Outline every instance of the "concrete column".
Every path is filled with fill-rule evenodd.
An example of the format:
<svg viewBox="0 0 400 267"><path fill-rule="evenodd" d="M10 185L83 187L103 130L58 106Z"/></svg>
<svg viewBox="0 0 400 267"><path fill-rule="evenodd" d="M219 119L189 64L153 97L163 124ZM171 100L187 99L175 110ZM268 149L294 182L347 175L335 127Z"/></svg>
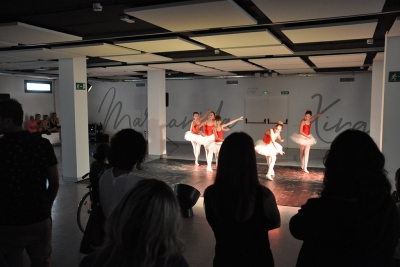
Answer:
<svg viewBox="0 0 400 267"><path fill-rule="evenodd" d="M75 182L82 179L80 178L88 172L90 168L89 151L88 124L88 113L87 92L86 88L87 84L86 58L74 58L70 59L59 59L59 77L60 113L62 140L62 174L63 180Z"/></svg>
<svg viewBox="0 0 400 267"><path fill-rule="evenodd" d="M153 71L148 71L147 74L148 106L148 153L149 158L159 158L166 153L166 104L165 95L166 91L165 86L165 70L155 70Z"/></svg>
<svg viewBox="0 0 400 267"><path fill-rule="evenodd" d="M388 73L392 72L396 72L400 73L400 33L399 35L390 37L386 36L384 60L383 85L384 83L384 109L383 126L382 147L382 151L386 159L386 169L388 172L388 176L391 182L393 183L395 172L400 166L400 140L399 136L400 130L400 122L399 118L400 110L400 75L393 77Z"/></svg>
<svg viewBox="0 0 400 267"><path fill-rule="evenodd" d="M382 138L383 116L383 96L384 98L383 89L383 64L384 64L383 60L374 60L372 67L372 78L371 99L371 103L370 126L370 135L374 140L380 149L382 150Z"/></svg>

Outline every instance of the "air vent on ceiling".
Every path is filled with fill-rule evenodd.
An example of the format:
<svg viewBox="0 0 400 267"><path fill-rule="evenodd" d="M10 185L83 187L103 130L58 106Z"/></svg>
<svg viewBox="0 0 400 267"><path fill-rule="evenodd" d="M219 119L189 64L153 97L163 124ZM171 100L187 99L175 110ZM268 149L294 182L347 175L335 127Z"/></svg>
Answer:
<svg viewBox="0 0 400 267"><path fill-rule="evenodd" d="M354 78L340 78L340 82L354 82Z"/></svg>
<svg viewBox="0 0 400 267"><path fill-rule="evenodd" d="M136 83L136 87L144 87L147 85L144 83Z"/></svg>
<svg viewBox="0 0 400 267"><path fill-rule="evenodd" d="M238 81L236 80L230 80L226 81L226 84L235 85L239 84L238 83Z"/></svg>

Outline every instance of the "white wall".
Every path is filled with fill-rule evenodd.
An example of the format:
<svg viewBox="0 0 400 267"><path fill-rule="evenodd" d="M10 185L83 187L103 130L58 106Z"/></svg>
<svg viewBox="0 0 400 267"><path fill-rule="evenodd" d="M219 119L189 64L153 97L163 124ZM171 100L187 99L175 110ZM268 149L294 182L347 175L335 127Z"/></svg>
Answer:
<svg viewBox="0 0 400 267"><path fill-rule="evenodd" d="M54 94L55 87L53 82L53 93L25 93L24 88L24 80L40 80L29 77L7 76L0 76L0 93L9 94L11 98L15 98L17 100L21 103L24 111L24 121L23 126L26 126L27 121L29 120L29 116L33 116L37 113L41 114L43 119L43 115L51 115L51 113L55 111ZM46 81L52 81L50 80L43 80Z"/></svg>
<svg viewBox="0 0 400 267"><path fill-rule="evenodd" d="M204 112L209 108L218 113L224 118L234 119L244 114L244 105L246 96L262 96L262 91L268 91L270 95L280 95L281 91L289 91L289 100L288 123L284 129L288 136L298 131L299 123L307 109L311 109L313 113L324 112L322 116L312 125L312 134L317 138L318 142L313 148L328 148L331 142L338 133L346 129L355 127L361 130L369 131L371 91L371 73L350 75L332 75L305 77L292 76L261 78L246 78L238 79L238 85L226 85L226 79L167 80L166 85L166 90L169 94L169 107L167 107L167 137L174 141L184 141L184 133L189 129L193 111ZM106 134L112 134L121 129L129 127L142 132L147 130L147 87L137 87L135 82L126 83L92 82L93 88L88 97L89 123L102 123ZM11 94L29 107L27 111L32 113L39 112L48 114L56 108L51 95L27 94L23 92L23 78L8 81L8 86L2 86L0 92L10 92L16 87L20 87L18 96ZM231 131L244 131L244 122L238 122ZM340 82L340 78L351 77L355 78L355 82ZM13 79L13 77L0 77L1 84L6 80ZM294 142L288 141L288 147L298 147ZM48 103L48 108L42 103ZM63 117L59 114L62 122Z"/></svg>

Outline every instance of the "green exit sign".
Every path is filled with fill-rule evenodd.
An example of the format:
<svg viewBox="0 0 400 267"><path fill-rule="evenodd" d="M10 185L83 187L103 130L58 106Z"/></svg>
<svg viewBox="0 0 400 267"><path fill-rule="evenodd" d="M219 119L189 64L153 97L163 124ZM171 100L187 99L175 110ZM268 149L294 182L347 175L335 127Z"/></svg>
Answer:
<svg viewBox="0 0 400 267"><path fill-rule="evenodd" d="M389 77L387 78L389 78L388 82L400 82L400 71L392 71L394 72L389 72Z"/></svg>
<svg viewBox="0 0 400 267"><path fill-rule="evenodd" d="M281 91L281 94L289 94L289 91Z"/></svg>
<svg viewBox="0 0 400 267"><path fill-rule="evenodd" d="M76 83L76 90L86 90L86 83Z"/></svg>

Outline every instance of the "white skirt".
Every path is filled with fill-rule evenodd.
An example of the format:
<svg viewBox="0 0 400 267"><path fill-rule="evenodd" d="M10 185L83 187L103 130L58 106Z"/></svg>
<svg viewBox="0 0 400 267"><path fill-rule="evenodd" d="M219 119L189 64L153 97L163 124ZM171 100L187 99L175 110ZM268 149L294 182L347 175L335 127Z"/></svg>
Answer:
<svg viewBox="0 0 400 267"><path fill-rule="evenodd" d="M296 133L294 133L290 138L292 141L300 145L307 146L311 146L316 144L317 142L317 141L314 137L310 138L308 138L300 134Z"/></svg>
<svg viewBox="0 0 400 267"><path fill-rule="evenodd" d="M279 154L282 150L282 146L279 144L275 142L275 146L271 143L267 144L263 142L263 140L259 139L255 144L255 151L259 154L266 156L270 156Z"/></svg>
<svg viewBox="0 0 400 267"><path fill-rule="evenodd" d="M216 158L219 154L220 149L223 142L212 142L208 147L209 151L212 151L216 156Z"/></svg>
<svg viewBox="0 0 400 267"><path fill-rule="evenodd" d="M203 136L204 140L202 144L207 149L211 149L209 148L214 142L215 144L215 137L213 133L212 135L208 136L204 136L204 138ZM214 151L213 149L212 151Z"/></svg>
<svg viewBox="0 0 400 267"><path fill-rule="evenodd" d="M185 140L195 142L202 145L205 143L206 139L202 135L198 134L194 134L189 131L188 130L185 134L184 138Z"/></svg>

